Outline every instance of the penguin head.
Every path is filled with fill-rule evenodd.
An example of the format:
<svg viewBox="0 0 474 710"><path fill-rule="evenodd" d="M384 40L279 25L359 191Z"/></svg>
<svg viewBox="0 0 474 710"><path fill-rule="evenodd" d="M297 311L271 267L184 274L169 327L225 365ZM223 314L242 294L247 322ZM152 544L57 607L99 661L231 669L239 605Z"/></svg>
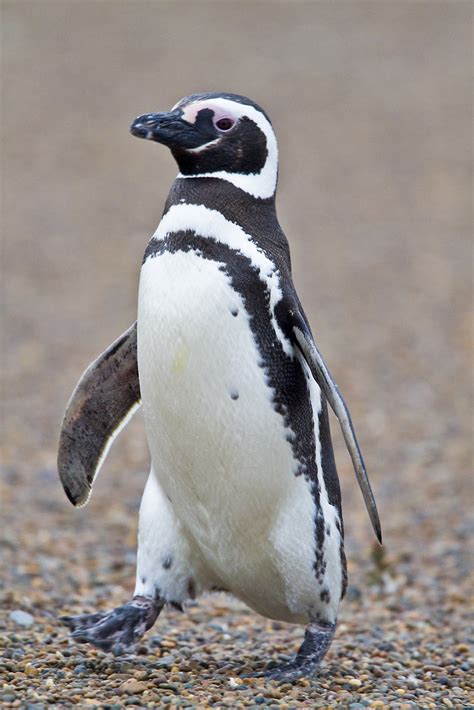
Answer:
<svg viewBox="0 0 474 710"><path fill-rule="evenodd" d="M278 150L275 135L269 119L260 107L245 97L222 93L192 94L181 100L169 112L140 115L133 123L130 130L134 136L151 140L168 146L177 162L180 170L179 178L215 177L229 182L258 198L269 198L275 194L278 169Z"/></svg>

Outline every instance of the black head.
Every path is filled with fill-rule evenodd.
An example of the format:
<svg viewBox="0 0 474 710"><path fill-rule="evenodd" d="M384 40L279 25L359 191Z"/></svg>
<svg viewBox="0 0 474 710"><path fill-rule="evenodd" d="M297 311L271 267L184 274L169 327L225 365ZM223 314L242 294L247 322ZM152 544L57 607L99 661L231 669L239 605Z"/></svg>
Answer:
<svg viewBox="0 0 474 710"><path fill-rule="evenodd" d="M278 167L278 152L276 140L270 121L262 109L247 98L232 94L213 93L191 95L177 103L170 112L146 114L138 117L130 127L133 135L155 141L169 147L180 168L180 177L217 177L227 180L256 197L270 197L275 193Z"/></svg>

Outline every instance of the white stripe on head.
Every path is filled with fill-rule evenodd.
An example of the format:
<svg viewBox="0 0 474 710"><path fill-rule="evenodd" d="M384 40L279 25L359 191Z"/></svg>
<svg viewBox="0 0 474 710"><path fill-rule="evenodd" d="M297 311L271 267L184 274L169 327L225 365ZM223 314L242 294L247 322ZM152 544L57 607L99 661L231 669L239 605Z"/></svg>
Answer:
<svg viewBox="0 0 474 710"><path fill-rule="evenodd" d="M162 219L152 239L162 240L169 234L174 232L191 230L201 237L214 239L247 257L255 267L260 268L259 277L265 284L270 294L269 305L273 327L285 353L292 358L294 353L293 347L282 331L275 317L275 308L282 297L282 292L279 281L280 274L276 269L273 261L267 257L263 251L239 225L226 219L221 213L201 205L179 204L172 206Z"/></svg>
<svg viewBox="0 0 474 710"><path fill-rule="evenodd" d="M223 138L219 137L201 145L196 148L190 148L186 149L186 152L194 154L197 154L206 150L210 147L218 144L222 139Z"/></svg>
<svg viewBox="0 0 474 710"><path fill-rule="evenodd" d="M274 131L269 121L262 113L252 106L228 99L222 98L213 98L205 100L197 100L182 107L184 120L190 123L194 123L198 112L204 108L208 108L214 111L218 118L222 115L231 115L237 119L247 117L255 123L265 136L267 151L267 157L263 168L257 173L236 173L222 170L194 175L184 175L180 173L178 177L182 178L195 177L212 177L224 179L257 198L268 198L274 195L276 189L278 172L278 147ZM205 149L208 145L199 147ZM178 108L179 104L173 108Z"/></svg>

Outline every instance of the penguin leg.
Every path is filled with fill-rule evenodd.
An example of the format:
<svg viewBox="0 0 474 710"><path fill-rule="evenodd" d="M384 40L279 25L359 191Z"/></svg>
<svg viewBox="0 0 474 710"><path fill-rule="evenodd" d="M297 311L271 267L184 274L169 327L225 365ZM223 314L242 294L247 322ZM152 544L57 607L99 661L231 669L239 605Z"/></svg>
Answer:
<svg viewBox="0 0 474 710"><path fill-rule="evenodd" d="M327 652L331 644L335 631L336 623L318 621L314 621L309 623L305 631L304 640L298 651L294 660L288 664L269 668L262 672L242 677L264 677L269 680L275 680L283 682L293 681L303 677L311 676L316 671Z"/></svg>
<svg viewBox="0 0 474 710"><path fill-rule="evenodd" d="M104 651L111 651L116 655L132 652L134 647L147 630L152 627L165 603L169 603L180 608L185 600L196 593L197 589L191 561L191 554L179 523L176 519L170 503L159 487L152 470L147 481L140 508L136 581L134 595L131 601L108 612L61 617L61 621L72 630L71 638L79 643L90 643Z"/></svg>
<svg viewBox="0 0 474 710"><path fill-rule="evenodd" d="M159 598L144 597L135 595L131 601L108 612L61 617L60 620L72 630L71 637L78 643L90 643L103 651L110 651L117 655L133 651L135 645L147 630L153 626L164 604L163 600Z"/></svg>

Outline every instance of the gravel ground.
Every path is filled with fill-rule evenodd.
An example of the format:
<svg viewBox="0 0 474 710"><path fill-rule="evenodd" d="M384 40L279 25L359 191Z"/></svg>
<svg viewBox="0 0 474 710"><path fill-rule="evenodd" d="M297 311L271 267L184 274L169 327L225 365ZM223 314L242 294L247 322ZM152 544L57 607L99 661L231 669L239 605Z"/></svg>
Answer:
<svg viewBox="0 0 474 710"><path fill-rule="evenodd" d="M2 2L3 48L3 316L0 568L0 707L202 707L457 708L474 706L469 540L472 533L472 450L470 446L471 256L470 53L471 2L450 2L170 3L152 2ZM175 169L166 151L128 137L127 128L134 115L171 106L181 95L217 87L247 94L262 103L272 117L281 143L280 219L291 241L296 282L319 343L351 407L381 512L385 547L377 548L336 425L333 429L343 491L350 587L341 609L337 636L317 677L285 685L238 678L247 670L290 657L300 642L303 629L265 620L228 595L213 595L189 604L184 613L166 609L134 656L116 658L70 642L56 619L60 614L104 610L125 602L133 591L137 513L149 461L139 415L115 444L87 509L73 510L60 489L54 460L63 407L82 369L133 320L139 264L148 237L156 224Z"/></svg>

